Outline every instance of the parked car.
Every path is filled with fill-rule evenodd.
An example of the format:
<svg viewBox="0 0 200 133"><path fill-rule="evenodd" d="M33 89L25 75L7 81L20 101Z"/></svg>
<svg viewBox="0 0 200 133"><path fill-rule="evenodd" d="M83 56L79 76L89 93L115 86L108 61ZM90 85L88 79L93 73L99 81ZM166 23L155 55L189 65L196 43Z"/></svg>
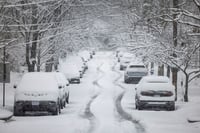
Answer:
<svg viewBox="0 0 200 133"><path fill-rule="evenodd" d="M59 69L60 72L64 73L64 74L66 78L71 83L80 83L80 74L78 66L76 64L69 62L60 62Z"/></svg>
<svg viewBox="0 0 200 133"><path fill-rule="evenodd" d="M117 61L120 62L120 60L124 53L126 53L127 49L123 47L118 47L115 51L115 56L117 57Z"/></svg>
<svg viewBox="0 0 200 133"><path fill-rule="evenodd" d="M65 107L67 102L68 104L69 102L69 82L66 78L64 74L60 72L56 72L52 74L56 75L55 76L58 83L58 85L62 87L60 90L60 94L62 98L61 101L61 109Z"/></svg>
<svg viewBox="0 0 200 133"><path fill-rule="evenodd" d="M134 55L129 53L124 53L120 59L120 70L125 70L127 66L128 66L130 62L134 60Z"/></svg>
<svg viewBox="0 0 200 133"><path fill-rule="evenodd" d="M136 109L141 110L145 108L152 107L161 108L165 108L168 110L175 110L175 88L172 84L169 78L164 76L144 76L136 87L135 103Z"/></svg>
<svg viewBox="0 0 200 133"><path fill-rule="evenodd" d="M68 57L67 57L65 61L65 62L76 65L77 68L80 74L80 78L82 78L84 74L86 69L85 68L85 63L80 56L76 55L72 55Z"/></svg>
<svg viewBox="0 0 200 133"><path fill-rule="evenodd" d="M146 69L144 64L140 62L131 62L127 67L127 68L124 73L124 82L127 83L131 83L129 82L136 84L139 82L142 77L147 75L148 74L148 70Z"/></svg>
<svg viewBox="0 0 200 133"><path fill-rule="evenodd" d="M116 55L118 63L119 61L120 63L122 56L123 58L124 51L118 51Z"/></svg>
<svg viewBox="0 0 200 133"><path fill-rule="evenodd" d="M55 78L51 73L39 72L34 72L30 73L26 73L22 78L21 81L18 86L14 85L14 88L16 88L15 92L14 101L14 115L17 116L21 116L25 115L26 112L31 111L44 111L52 113L54 115L58 115L61 111L61 98L59 94L59 90L61 89L61 86L59 86Z"/></svg>

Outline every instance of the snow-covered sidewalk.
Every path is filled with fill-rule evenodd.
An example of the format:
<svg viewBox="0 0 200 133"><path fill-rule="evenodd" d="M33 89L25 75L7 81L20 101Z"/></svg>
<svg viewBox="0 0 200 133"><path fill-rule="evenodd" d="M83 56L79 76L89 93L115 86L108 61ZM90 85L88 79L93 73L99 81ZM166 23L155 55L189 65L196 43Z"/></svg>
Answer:
<svg viewBox="0 0 200 133"><path fill-rule="evenodd" d="M13 115L14 114L10 111L4 108L0 108L0 120L2 120L6 121L10 119Z"/></svg>

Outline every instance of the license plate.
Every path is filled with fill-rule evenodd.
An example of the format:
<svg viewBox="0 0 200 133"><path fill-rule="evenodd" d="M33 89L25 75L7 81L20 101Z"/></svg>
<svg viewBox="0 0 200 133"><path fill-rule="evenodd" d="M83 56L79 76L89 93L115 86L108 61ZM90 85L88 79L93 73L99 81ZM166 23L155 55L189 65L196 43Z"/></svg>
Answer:
<svg viewBox="0 0 200 133"><path fill-rule="evenodd" d="M32 105L37 106L39 105L39 102L37 101L32 101Z"/></svg>

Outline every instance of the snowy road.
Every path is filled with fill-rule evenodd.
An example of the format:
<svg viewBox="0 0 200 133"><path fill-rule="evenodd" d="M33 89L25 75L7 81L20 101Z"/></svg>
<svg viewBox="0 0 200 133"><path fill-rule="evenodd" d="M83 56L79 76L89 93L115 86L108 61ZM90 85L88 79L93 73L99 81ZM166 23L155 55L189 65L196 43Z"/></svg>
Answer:
<svg viewBox="0 0 200 133"><path fill-rule="evenodd" d="M123 72L119 70L119 66L114 57L113 52L98 52L94 59L89 62L89 69L83 77L81 84L72 84L70 90L70 104L65 108L59 116L41 116L13 117L11 121L8 122L0 121L0 133L48 133L118 133L189 133L187 132L196 133L200 133L200 123L187 123L187 116L191 110L196 113L200 111L199 108L190 108L195 106L193 105L178 105L179 109L175 111L141 111L135 110L134 101L134 84L123 84ZM13 98L8 99L8 103L12 103ZM12 90L11 93L13 95Z"/></svg>

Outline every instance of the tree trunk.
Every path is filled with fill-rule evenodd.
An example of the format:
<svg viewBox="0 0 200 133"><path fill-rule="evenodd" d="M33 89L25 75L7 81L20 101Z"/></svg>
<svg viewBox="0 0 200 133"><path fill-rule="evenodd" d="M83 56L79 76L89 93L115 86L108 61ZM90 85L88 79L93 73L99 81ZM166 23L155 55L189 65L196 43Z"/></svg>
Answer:
<svg viewBox="0 0 200 133"><path fill-rule="evenodd" d="M172 68L172 82L175 87L175 100L177 100L177 79L178 75L177 77L178 73L178 69L176 68Z"/></svg>
<svg viewBox="0 0 200 133"><path fill-rule="evenodd" d="M170 78L170 66L167 66L167 77Z"/></svg>
<svg viewBox="0 0 200 133"><path fill-rule="evenodd" d="M30 56L31 60L30 71L33 72L35 71L36 60L37 48L37 41L39 36L38 31L35 31L39 28L37 27L39 26L35 25L31 27L31 31L32 30L36 32L33 32L32 41L31 54L31 58ZM37 5L33 4L32 7L32 24L37 24L38 19L37 18Z"/></svg>
<svg viewBox="0 0 200 133"><path fill-rule="evenodd" d="M151 62L151 64L150 68L151 66L150 70L150 74L153 75L154 73L154 64L155 63Z"/></svg>
<svg viewBox="0 0 200 133"><path fill-rule="evenodd" d="M38 52L37 59L37 72L40 72L41 60L41 46L40 48L41 44L40 42L39 44Z"/></svg>
<svg viewBox="0 0 200 133"><path fill-rule="evenodd" d="M158 76L164 76L164 65L162 64L163 65L159 65L158 68Z"/></svg>
<svg viewBox="0 0 200 133"><path fill-rule="evenodd" d="M185 78L186 76L185 83L185 87L184 100L186 102L188 102L188 85L189 81L189 77L185 72Z"/></svg>
<svg viewBox="0 0 200 133"><path fill-rule="evenodd" d="M30 60L30 46L29 42L30 38L29 39L29 35L26 31L25 35L26 49L26 63L28 68L28 72L30 72L30 65L31 67Z"/></svg>
<svg viewBox="0 0 200 133"><path fill-rule="evenodd" d="M177 14L174 14L173 17L174 21L173 22L173 42L174 48L177 47L177 41L178 27L177 21L175 21L175 20L177 16ZM177 99L177 72L178 72L177 68L172 68L172 80L173 84L175 87L176 97L176 101ZM178 8L178 0L173 0L173 8ZM173 55L176 59L176 54L174 54Z"/></svg>
<svg viewBox="0 0 200 133"><path fill-rule="evenodd" d="M54 59L52 58L48 60L47 59L45 66L45 71L48 72L52 72L53 68L52 70L53 66L53 63Z"/></svg>

